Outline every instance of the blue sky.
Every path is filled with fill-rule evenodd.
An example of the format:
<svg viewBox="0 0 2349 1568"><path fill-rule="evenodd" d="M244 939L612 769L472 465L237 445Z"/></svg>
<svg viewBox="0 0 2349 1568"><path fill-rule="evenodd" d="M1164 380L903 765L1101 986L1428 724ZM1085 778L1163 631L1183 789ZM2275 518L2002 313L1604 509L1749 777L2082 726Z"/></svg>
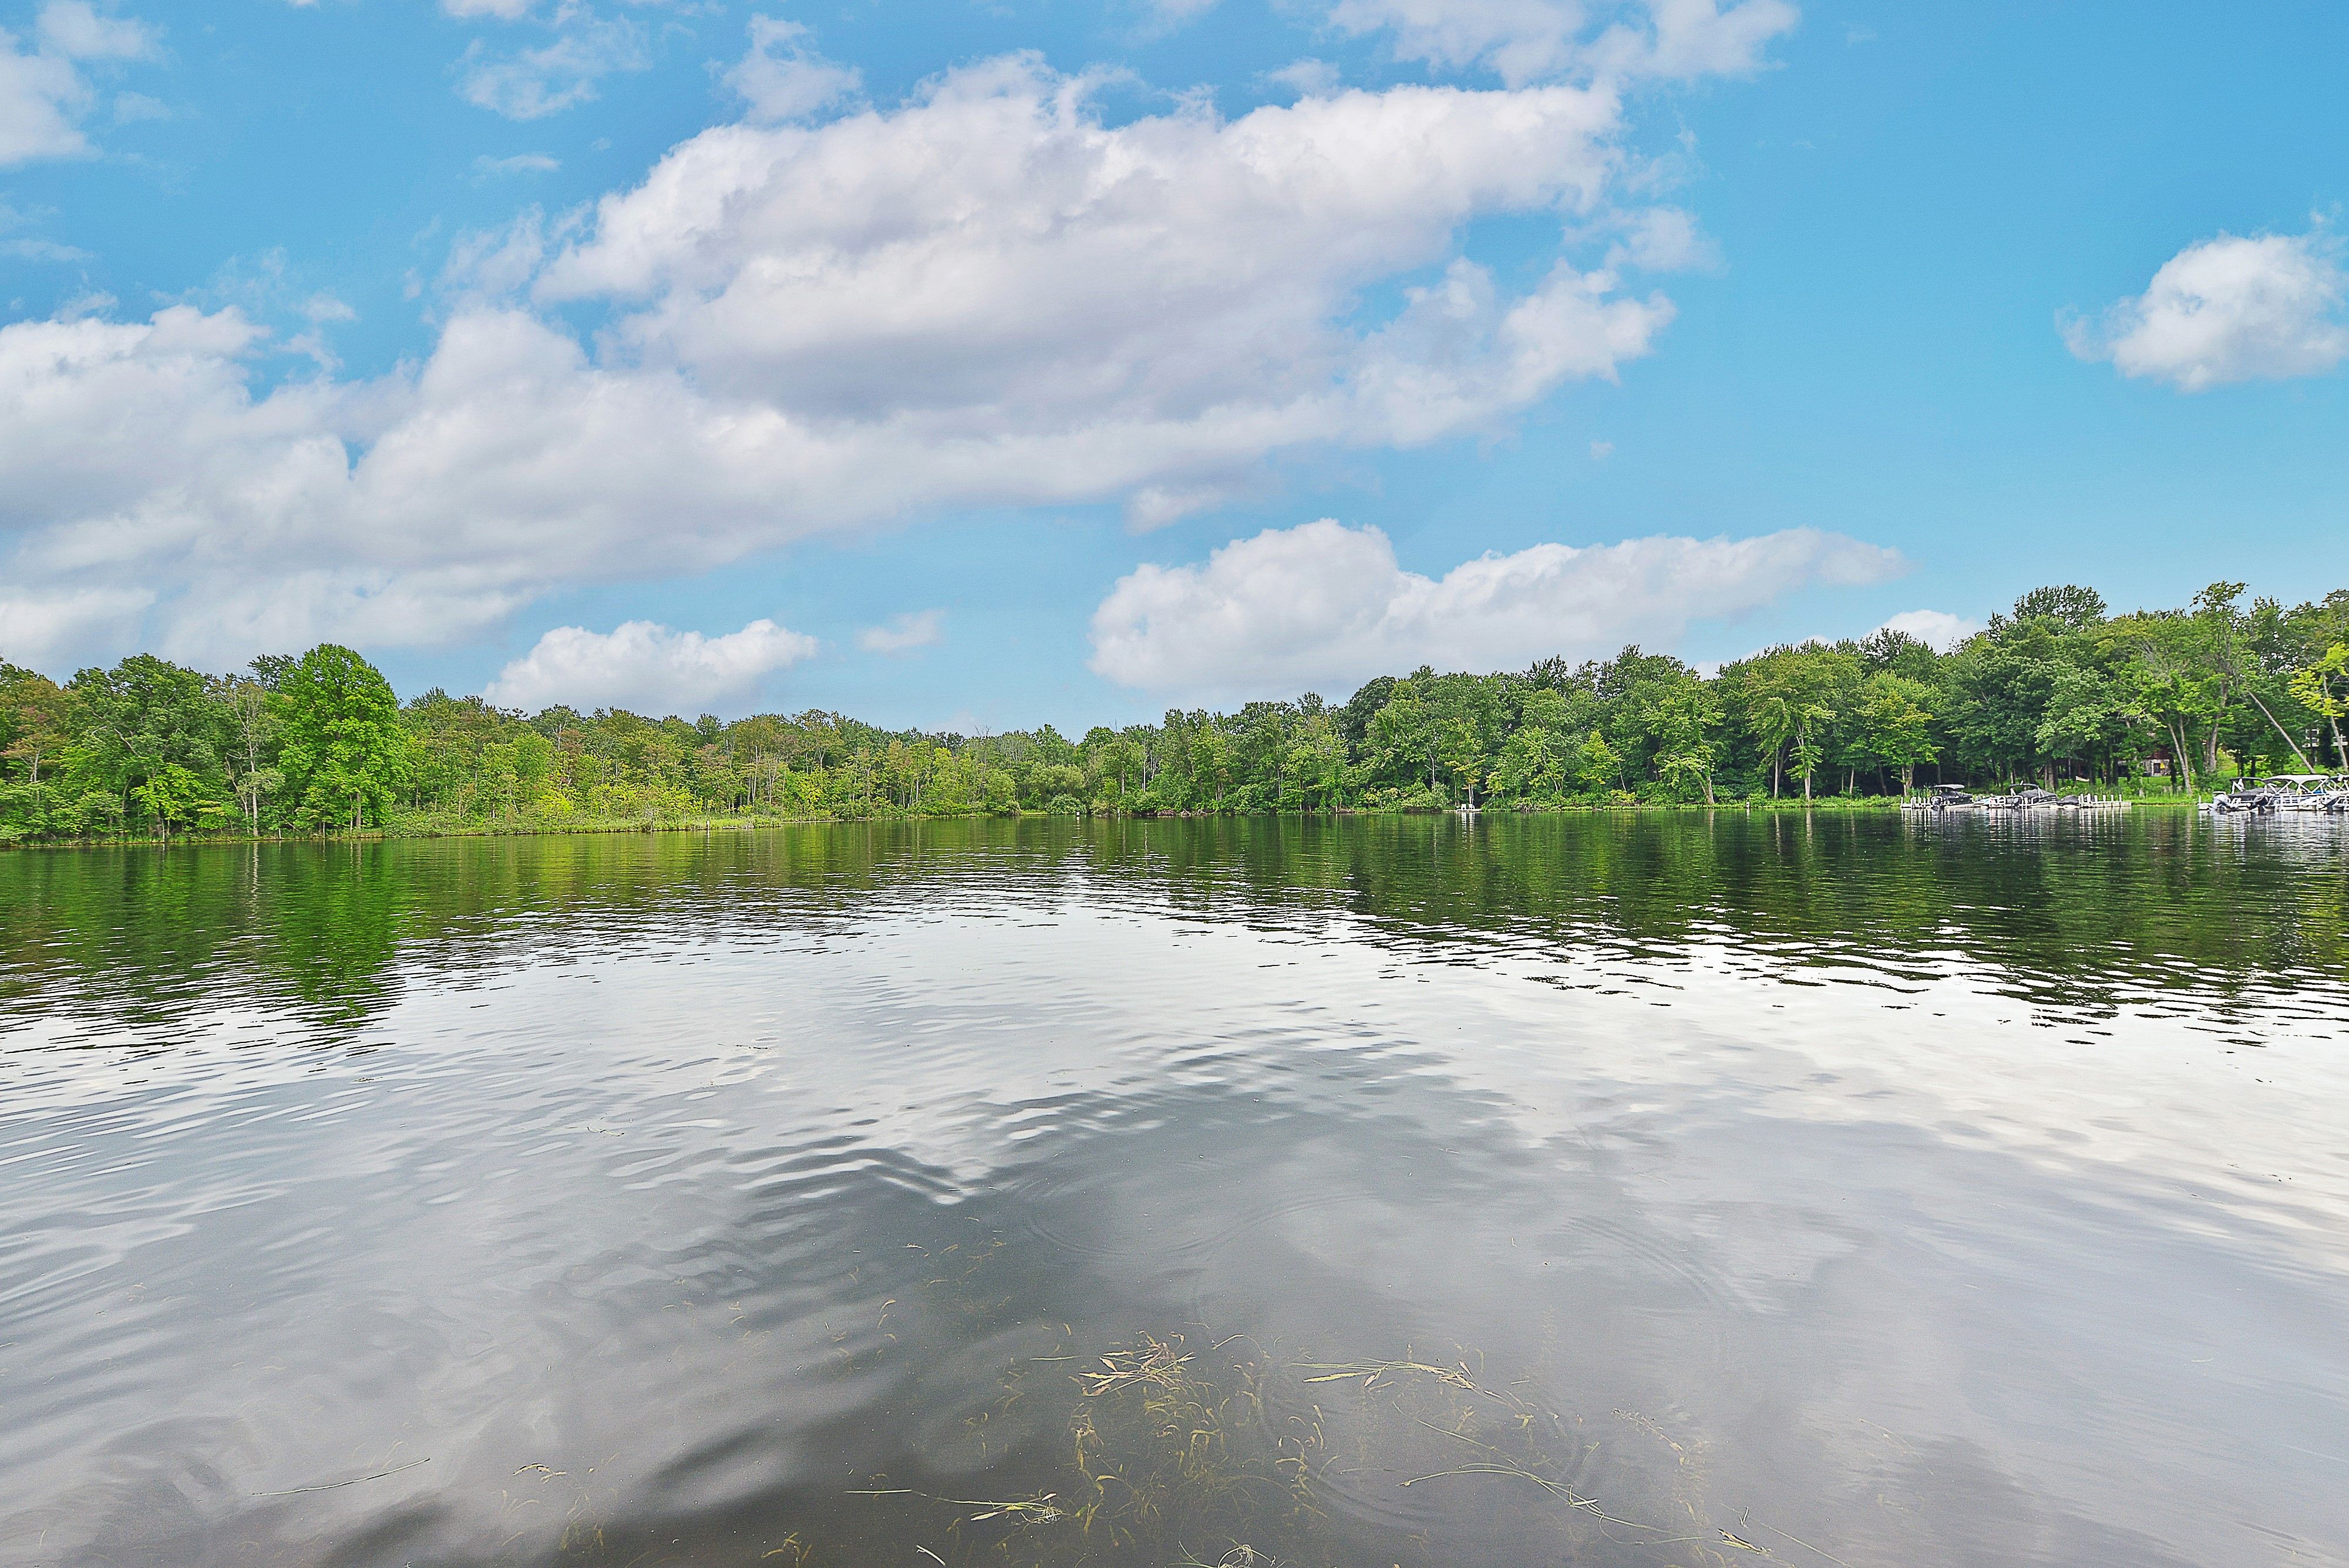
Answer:
<svg viewBox="0 0 2349 1568"><path fill-rule="evenodd" d="M1182 0L1182 4L798 5L572 0L228 0L207 5L0 3L0 657L57 671L149 647L215 669L326 638L360 646L400 687L718 711L817 705L922 726L1118 722L1174 704L1324 691L1423 661L1490 669L1638 642L1713 661L1783 639L1905 623L1945 636L2044 581L2088 581L2119 606L2174 604L2221 576L2294 601L2349 584L2342 217L2349 15L2333 6L2090 8L1690 0Z"/></svg>

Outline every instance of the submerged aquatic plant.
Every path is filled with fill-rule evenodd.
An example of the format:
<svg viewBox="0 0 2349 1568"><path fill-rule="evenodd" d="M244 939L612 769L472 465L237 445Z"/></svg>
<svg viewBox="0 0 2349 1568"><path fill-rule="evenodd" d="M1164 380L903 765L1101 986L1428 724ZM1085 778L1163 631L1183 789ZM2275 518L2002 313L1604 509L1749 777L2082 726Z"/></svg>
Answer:
<svg viewBox="0 0 2349 1568"><path fill-rule="evenodd" d="M1268 1423L1260 1392L1261 1370L1252 1358L1228 1359L1204 1376L1180 1334L1164 1340L1146 1335L1101 1357L1101 1370L1078 1375L1082 1395L1070 1422L1074 1461L1084 1492L1070 1510L1083 1532L1115 1547L1134 1544L1146 1535L1173 1540L1225 1540L1249 1563L1261 1554L1240 1539L1252 1531L1291 1532L1310 1511L1309 1457L1315 1438L1279 1432Z"/></svg>
<svg viewBox="0 0 2349 1568"><path fill-rule="evenodd" d="M1733 1531L1706 1517L1697 1459L1651 1419L1619 1408L1614 1417L1665 1446L1667 1463L1612 1469L1635 1501L1609 1506L1589 1490L1586 1470L1610 1438L1532 1397L1529 1384L1488 1378L1476 1357L1340 1362L1283 1361L1240 1334L1195 1348L1183 1333L1143 1334L1072 1371L1066 1355L1021 1358L1006 1376L1013 1402L1061 1388L1064 1458L1047 1473L1028 1472L1033 1490L1001 1498L947 1496L881 1484L854 1495L916 1500L954 1511L920 1552L944 1563L990 1563L1054 1568L1098 1563L1163 1564L1166 1568L1331 1568L1361 1563L1438 1563L1489 1551L1533 1552L1543 1562L1713 1563L1768 1551L1739 1519ZM1362 1505L1386 1489L1442 1500L1411 1509L1427 1521L1416 1531L1371 1523ZM1756 1521L1755 1527L1836 1563L1827 1552ZM1661 1510L1670 1524L1634 1517Z"/></svg>
<svg viewBox="0 0 2349 1568"><path fill-rule="evenodd" d="M981 1500L941 1497L910 1489L894 1488L889 1489L854 1489L849 1495L874 1497L895 1496L917 1497L959 1508L971 1508L982 1511L964 1517L967 1522L975 1523L1003 1518L1049 1524L1066 1516L1055 1504L1052 1492L1009 1500Z"/></svg>

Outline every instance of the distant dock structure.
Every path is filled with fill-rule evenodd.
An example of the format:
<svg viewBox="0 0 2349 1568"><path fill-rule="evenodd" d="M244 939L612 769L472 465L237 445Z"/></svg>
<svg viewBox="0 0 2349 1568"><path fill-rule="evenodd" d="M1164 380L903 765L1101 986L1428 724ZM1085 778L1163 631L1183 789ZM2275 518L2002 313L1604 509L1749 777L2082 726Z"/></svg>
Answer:
<svg viewBox="0 0 2349 1568"><path fill-rule="evenodd" d="M2080 812L2107 812L2129 809L2131 802L2124 797L2092 794L2062 794L2033 786L2009 793L1976 794L1963 785L1945 784L1903 801L1902 810L1924 813L1949 813L1983 811L2027 812L2046 811Z"/></svg>

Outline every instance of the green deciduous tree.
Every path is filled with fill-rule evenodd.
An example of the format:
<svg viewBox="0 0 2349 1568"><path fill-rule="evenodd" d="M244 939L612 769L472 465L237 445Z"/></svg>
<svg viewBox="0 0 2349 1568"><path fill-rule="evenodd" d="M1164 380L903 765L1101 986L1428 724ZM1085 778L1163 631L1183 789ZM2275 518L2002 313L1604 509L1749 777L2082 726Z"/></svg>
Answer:
<svg viewBox="0 0 2349 1568"><path fill-rule="evenodd" d="M285 670L277 687L282 742L278 764L300 819L357 830L372 817L379 822L409 765L408 742L395 695L378 670L350 649L329 644L312 649Z"/></svg>
<svg viewBox="0 0 2349 1568"><path fill-rule="evenodd" d="M71 796L110 795L119 803L119 820L167 831L182 818L157 815L154 802L176 803L201 795L222 799L230 794L222 756L228 744L226 715L212 699L202 674L149 655L134 655L109 670L85 669L67 684L67 722L72 735L63 756ZM156 790L141 794L167 769L180 770Z"/></svg>
<svg viewBox="0 0 2349 1568"><path fill-rule="evenodd" d="M1916 766L1935 760L1939 750L1932 737L1934 692L1923 682L1884 670L1868 677L1863 688L1859 715L1865 753L1878 764L1899 770L1903 794L1914 789Z"/></svg>
<svg viewBox="0 0 2349 1568"><path fill-rule="evenodd" d="M1692 677L1670 684L1643 709L1643 722L1654 740L1654 765L1661 778L1684 788L1692 784L1701 790L1707 805L1716 805L1713 781L1720 750L1713 738L1722 720L1722 704L1717 697Z"/></svg>
<svg viewBox="0 0 2349 1568"><path fill-rule="evenodd" d="M2292 694L2302 704L2325 720L2331 734L2335 756L2349 763L2349 744L2344 744L2341 726L2344 717L2349 717L2349 643L2335 642L2311 662L2294 670L2289 680Z"/></svg>
<svg viewBox="0 0 2349 1568"><path fill-rule="evenodd" d="M1579 745L1569 734L1572 718L1567 698L1556 689L1536 689L1523 699L1518 723L1504 743L1487 782L1499 794L1529 804L1550 804L1563 798L1578 760Z"/></svg>

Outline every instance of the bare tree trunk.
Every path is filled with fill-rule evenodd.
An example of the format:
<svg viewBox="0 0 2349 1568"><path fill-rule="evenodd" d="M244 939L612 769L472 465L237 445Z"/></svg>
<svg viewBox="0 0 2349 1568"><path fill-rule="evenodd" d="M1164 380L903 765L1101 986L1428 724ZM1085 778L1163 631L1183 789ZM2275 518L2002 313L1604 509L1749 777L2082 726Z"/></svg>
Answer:
<svg viewBox="0 0 2349 1568"><path fill-rule="evenodd" d="M2231 694L2231 682L2222 683L2215 715L2207 738L2205 752L2205 771L2214 778L2218 770L2219 734L2223 724L2229 700Z"/></svg>
<svg viewBox="0 0 2349 1568"><path fill-rule="evenodd" d="M2314 772L2314 767L2298 743L2280 723L2253 691L2247 687L2246 694L2260 710L2278 733L2283 738L2305 768Z"/></svg>

